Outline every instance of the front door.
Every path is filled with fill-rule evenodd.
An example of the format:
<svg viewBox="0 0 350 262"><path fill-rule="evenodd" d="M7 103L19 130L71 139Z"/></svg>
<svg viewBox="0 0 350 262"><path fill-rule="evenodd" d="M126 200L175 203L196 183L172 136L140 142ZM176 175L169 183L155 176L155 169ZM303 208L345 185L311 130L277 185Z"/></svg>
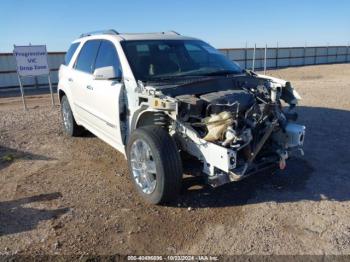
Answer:
<svg viewBox="0 0 350 262"><path fill-rule="evenodd" d="M112 66L115 72L116 79L104 80L100 80L92 79L86 92L86 100L89 105L89 109L93 120L91 124L101 133L103 133L105 139L113 143L116 148L123 148L123 144L121 132L120 113L123 106L120 102L121 98L123 85L121 80L122 76L121 68L116 49L113 43L107 40L101 40L100 47L94 65L94 70L99 68Z"/></svg>

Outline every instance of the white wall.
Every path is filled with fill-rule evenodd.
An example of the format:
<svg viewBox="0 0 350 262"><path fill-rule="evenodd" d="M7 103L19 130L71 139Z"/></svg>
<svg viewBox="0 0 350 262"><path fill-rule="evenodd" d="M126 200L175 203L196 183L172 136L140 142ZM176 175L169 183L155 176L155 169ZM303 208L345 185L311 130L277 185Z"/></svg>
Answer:
<svg viewBox="0 0 350 262"><path fill-rule="evenodd" d="M350 62L350 48L347 46L322 46L318 47L309 47L267 48L266 63L267 68L277 68L295 66L335 63L343 63ZM6 53L8 54L0 54L0 89L5 88L18 87L18 81L16 71L15 59L12 54ZM253 48L234 48L230 49L221 49L222 52L230 59L235 61L240 64L242 68L252 69L253 52ZM60 65L64 60L64 52L48 53L48 61L51 72L51 79L53 84L57 84L57 71ZM264 48L257 48L255 54L255 70L263 69L264 65ZM33 86L35 82L34 78L23 78L23 84L26 86ZM47 77L43 77L39 76L37 80L38 85L47 85Z"/></svg>

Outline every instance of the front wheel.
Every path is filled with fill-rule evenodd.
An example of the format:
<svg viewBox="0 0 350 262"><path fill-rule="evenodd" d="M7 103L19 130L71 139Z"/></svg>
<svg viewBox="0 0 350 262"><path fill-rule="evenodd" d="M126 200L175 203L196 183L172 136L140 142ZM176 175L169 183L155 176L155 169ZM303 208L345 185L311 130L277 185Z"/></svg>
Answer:
<svg viewBox="0 0 350 262"><path fill-rule="evenodd" d="M162 128L155 126L146 126L137 129L133 132L128 142L127 151L128 164L131 177L139 194L148 202L154 204L159 204L169 202L175 200L180 190L182 177L182 165L180 156L175 143L168 133Z"/></svg>

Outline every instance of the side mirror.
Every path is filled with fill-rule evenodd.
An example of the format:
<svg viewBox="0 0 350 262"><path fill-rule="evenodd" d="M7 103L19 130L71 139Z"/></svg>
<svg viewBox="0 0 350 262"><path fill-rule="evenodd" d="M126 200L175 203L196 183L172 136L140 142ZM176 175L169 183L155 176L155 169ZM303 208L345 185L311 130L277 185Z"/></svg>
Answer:
<svg viewBox="0 0 350 262"><path fill-rule="evenodd" d="M106 66L108 67L103 67L95 69L93 76L95 80L107 80L116 79L117 77L113 66Z"/></svg>

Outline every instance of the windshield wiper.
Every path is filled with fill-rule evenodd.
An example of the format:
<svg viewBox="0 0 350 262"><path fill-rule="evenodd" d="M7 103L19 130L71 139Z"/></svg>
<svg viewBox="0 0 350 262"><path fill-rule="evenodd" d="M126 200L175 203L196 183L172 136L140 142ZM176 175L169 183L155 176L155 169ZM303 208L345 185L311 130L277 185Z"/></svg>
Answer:
<svg viewBox="0 0 350 262"><path fill-rule="evenodd" d="M180 80L184 78L193 78L204 77L201 75L174 75L170 76L170 75L168 76L164 76L154 77L147 79L148 82L157 81L176 80Z"/></svg>
<svg viewBox="0 0 350 262"><path fill-rule="evenodd" d="M209 76L216 76L227 75L238 74L243 73L243 71L241 72L230 70L216 70L218 71L213 71L203 72L199 74L191 74L185 73L172 75L168 75L151 77L147 79L147 82L158 81L178 80L196 78L201 78Z"/></svg>
<svg viewBox="0 0 350 262"><path fill-rule="evenodd" d="M241 72L230 70L219 70L217 71L209 72L202 75L209 76L215 76L226 75L239 74L243 72Z"/></svg>
<svg viewBox="0 0 350 262"><path fill-rule="evenodd" d="M243 72L248 75L253 76L257 76L257 75L254 71L246 69L244 69Z"/></svg>

